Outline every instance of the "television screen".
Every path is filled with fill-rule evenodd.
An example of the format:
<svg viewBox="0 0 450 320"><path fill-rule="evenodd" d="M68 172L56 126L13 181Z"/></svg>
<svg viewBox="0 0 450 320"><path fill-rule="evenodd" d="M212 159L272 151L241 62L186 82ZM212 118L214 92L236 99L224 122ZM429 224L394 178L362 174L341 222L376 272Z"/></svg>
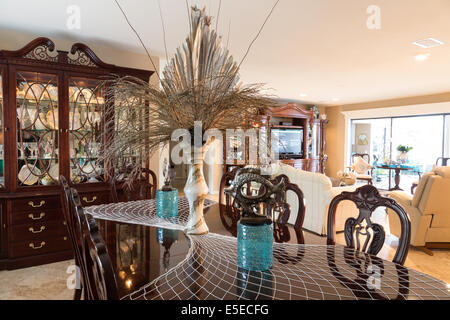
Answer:
<svg viewBox="0 0 450 320"><path fill-rule="evenodd" d="M302 156L303 150L303 129L278 128L272 128L271 133L276 139L274 142L278 141L278 152L280 156L289 157L290 155L300 157L298 156Z"/></svg>

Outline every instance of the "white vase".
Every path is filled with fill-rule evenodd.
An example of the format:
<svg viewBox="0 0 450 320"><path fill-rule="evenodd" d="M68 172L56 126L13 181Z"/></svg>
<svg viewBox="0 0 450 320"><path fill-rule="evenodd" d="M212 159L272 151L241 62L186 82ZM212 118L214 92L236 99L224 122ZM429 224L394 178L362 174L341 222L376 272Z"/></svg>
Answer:
<svg viewBox="0 0 450 320"><path fill-rule="evenodd" d="M401 163L406 163L408 159L408 155L407 152L400 152L397 158L397 160Z"/></svg>
<svg viewBox="0 0 450 320"><path fill-rule="evenodd" d="M187 234L203 234L208 233L209 230L204 218L203 209L204 202L209 190L203 174L203 157L207 147L206 145L200 148L194 148L193 156L189 168L189 172L186 184L184 188L184 192L189 204L189 216L186 228Z"/></svg>

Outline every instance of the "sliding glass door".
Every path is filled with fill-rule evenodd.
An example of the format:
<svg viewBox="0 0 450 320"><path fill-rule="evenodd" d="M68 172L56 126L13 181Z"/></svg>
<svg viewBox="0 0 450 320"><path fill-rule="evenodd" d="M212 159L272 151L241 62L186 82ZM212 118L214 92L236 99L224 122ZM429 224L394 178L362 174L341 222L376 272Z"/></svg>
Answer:
<svg viewBox="0 0 450 320"><path fill-rule="evenodd" d="M352 142L349 163L351 163L351 154L369 154L373 166L385 164L401 164L411 169L401 171L400 187L405 190L409 190L412 183L418 179L420 174L431 170L439 157L450 157L450 114L380 118L376 119L358 119L352 120ZM395 170L386 170L376 167L373 172L374 184L381 189L390 189L393 185ZM401 153L402 146L411 150L406 155Z"/></svg>
<svg viewBox="0 0 450 320"><path fill-rule="evenodd" d="M392 118L392 160L397 160L400 153L397 149L400 146L413 147L408 153L407 163L418 168L422 172L426 172L430 171L435 163L437 158L441 157L443 153L443 130L444 118L441 114L436 116L421 116L398 118Z"/></svg>

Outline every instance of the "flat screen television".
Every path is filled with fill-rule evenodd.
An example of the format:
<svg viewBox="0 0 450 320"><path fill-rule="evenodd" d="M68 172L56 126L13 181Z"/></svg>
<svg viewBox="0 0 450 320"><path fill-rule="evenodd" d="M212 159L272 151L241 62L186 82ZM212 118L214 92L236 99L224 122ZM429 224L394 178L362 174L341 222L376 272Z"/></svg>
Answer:
<svg viewBox="0 0 450 320"><path fill-rule="evenodd" d="M276 138L273 142L278 144L278 152L281 159L300 158L303 156L303 128L271 128L271 134ZM273 146L276 147L276 145Z"/></svg>

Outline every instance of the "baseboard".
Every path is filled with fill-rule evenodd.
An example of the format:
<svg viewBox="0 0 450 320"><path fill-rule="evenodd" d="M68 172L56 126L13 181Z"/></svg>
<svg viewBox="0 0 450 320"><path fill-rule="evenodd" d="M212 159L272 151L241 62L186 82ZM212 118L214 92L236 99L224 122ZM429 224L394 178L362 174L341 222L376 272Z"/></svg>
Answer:
<svg viewBox="0 0 450 320"><path fill-rule="evenodd" d="M52 263L67 260L73 259L73 250L63 251L54 253L46 254L35 256L24 257L22 258L8 259L0 262L0 269L3 265L4 267L3 269L11 270L25 268L40 265Z"/></svg>

